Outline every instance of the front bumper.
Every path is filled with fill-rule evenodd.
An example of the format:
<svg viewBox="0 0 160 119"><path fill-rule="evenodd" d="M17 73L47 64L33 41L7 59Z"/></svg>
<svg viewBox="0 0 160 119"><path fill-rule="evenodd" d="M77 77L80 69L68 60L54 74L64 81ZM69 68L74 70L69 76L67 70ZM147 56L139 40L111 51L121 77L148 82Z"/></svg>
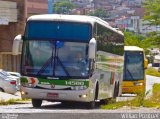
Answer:
<svg viewBox="0 0 160 119"><path fill-rule="evenodd" d="M44 100L57 101L72 101L85 102L89 102L93 100L93 96L89 89L83 90L49 90L41 89L31 88L25 87L21 87L21 94L22 98L40 99ZM48 94L51 94L51 96L48 96ZM87 96L84 96L85 95Z"/></svg>
<svg viewBox="0 0 160 119"><path fill-rule="evenodd" d="M122 94L128 94L126 93L131 94L144 94L145 92L145 88L141 86L128 86L130 87L124 86L122 89Z"/></svg>

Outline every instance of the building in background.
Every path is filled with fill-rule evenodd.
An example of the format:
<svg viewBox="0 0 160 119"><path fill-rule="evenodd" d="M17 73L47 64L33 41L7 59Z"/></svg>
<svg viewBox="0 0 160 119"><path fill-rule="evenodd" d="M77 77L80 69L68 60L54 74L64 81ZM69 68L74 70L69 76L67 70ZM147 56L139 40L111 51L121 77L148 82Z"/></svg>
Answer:
<svg viewBox="0 0 160 119"><path fill-rule="evenodd" d="M32 15L40 14L44 14L48 13L48 0L0 0L0 69L2 69L10 71L19 71L20 67L19 65L20 63L20 55L18 56L13 56L11 52L12 51L12 47L13 41L16 35L21 34L23 34L24 30L25 23L28 17Z"/></svg>
<svg viewBox="0 0 160 119"><path fill-rule="evenodd" d="M44 14L48 13L48 0L24 0L25 12L25 18L27 18L32 15L40 14Z"/></svg>

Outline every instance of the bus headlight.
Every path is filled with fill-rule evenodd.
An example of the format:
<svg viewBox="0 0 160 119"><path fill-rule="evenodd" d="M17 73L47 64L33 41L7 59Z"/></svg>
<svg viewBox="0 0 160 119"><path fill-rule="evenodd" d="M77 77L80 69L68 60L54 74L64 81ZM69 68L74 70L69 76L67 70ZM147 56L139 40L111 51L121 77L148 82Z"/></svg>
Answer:
<svg viewBox="0 0 160 119"><path fill-rule="evenodd" d="M142 86L144 84L142 83L136 83L133 85L138 86Z"/></svg>
<svg viewBox="0 0 160 119"><path fill-rule="evenodd" d="M21 91L21 95L28 95L28 92Z"/></svg>
<svg viewBox="0 0 160 119"><path fill-rule="evenodd" d="M21 95L25 95L25 92L21 91Z"/></svg>
<svg viewBox="0 0 160 119"><path fill-rule="evenodd" d="M80 98L87 98L87 94L82 94L84 95L79 95Z"/></svg>

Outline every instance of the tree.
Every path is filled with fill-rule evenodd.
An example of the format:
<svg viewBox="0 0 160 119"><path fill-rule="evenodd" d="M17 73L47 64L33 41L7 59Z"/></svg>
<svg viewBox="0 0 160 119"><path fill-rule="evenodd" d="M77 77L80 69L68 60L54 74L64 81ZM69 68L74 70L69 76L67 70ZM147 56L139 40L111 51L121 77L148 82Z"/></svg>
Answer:
<svg viewBox="0 0 160 119"><path fill-rule="evenodd" d="M89 13L89 15L94 16L96 16L101 18L105 18L109 16L108 14L104 9L100 8L98 9L97 9L93 12Z"/></svg>
<svg viewBox="0 0 160 119"><path fill-rule="evenodd" d="M56 13L61 14L69 14L70 13L70 9L71 11L74 7L74 3L73 5L69 0L62 0L60 1L55 3L53 7L53 11Z"/></svg>
<svg viewBox="0 0 160 119"><path fill-rule="evenodd" d="M147 42L150 40L145 37L141 35L135 35L134 33L130 32L124 32L125 45L128 46L137 46L142 48L146 50L147 50L147 47L148 49L151 45L151 42Z"/></svg>
<svg viewBox="0 0 160 119"><path fill-rule="evenodd" d="M160 13L159 15L160 11L160 0L145 0L144 4L145 12L144 20L150 21L149 22L149 24L152 25L160 25Z"/></svg>
<svg viewBox="0 0 160 119"><path fill-rule="evenodd" d="M145 12L144 20L149 21L148 25L156 25L154 26L160 25L160 0L145 0L144 4ZM150 33L149 32L147 40L153 44L151 45L155 45L156 47L160 47L160 33L159 31L155 31Z"/></svg>

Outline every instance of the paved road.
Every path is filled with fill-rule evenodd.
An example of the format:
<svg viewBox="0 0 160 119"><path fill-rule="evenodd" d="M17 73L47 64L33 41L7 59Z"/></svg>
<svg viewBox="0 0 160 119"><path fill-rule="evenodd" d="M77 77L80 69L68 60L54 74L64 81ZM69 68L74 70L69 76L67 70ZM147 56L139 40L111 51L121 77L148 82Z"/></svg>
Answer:
<svg viewBox="0 0 160 119"><path fill-rule="evenodd" d="M149 91L150 91L150 95L152 92L152 87L154 83L160 83L160 77L156 77L147 75L146 80L146 92Z"/></svg>
<svg viewBox="0 0 160 119"><path fill-rule="evenodd" d="M29 103L30 104L21 104L6 106L1 106L0 108L0 112L3 114L0 114L0 118L4 118L3 117L4 116L12 116L17 117L14 119L27 119L31 118L38 119L61 119L122 119L122 115L126 115L131 114L135 115L144 114L144 115L151 114L156 114L159 116L153 119L159 119L160 117L160 110L151 108L146 108L140 107L142 108L136 108L132 109L128 107L124 107L120 109L114 110L104 110L97 108L98 109L88 110L84 108L84 107L80 105L72 106L68 106L58 103L44 102L41 108L37 109L32 107L33 106ZM10 119L11 118L8 118L6 119ZM143 119L148 119L146 118L145 118ZM127 117L126 119L128 119Z"/></svg>

